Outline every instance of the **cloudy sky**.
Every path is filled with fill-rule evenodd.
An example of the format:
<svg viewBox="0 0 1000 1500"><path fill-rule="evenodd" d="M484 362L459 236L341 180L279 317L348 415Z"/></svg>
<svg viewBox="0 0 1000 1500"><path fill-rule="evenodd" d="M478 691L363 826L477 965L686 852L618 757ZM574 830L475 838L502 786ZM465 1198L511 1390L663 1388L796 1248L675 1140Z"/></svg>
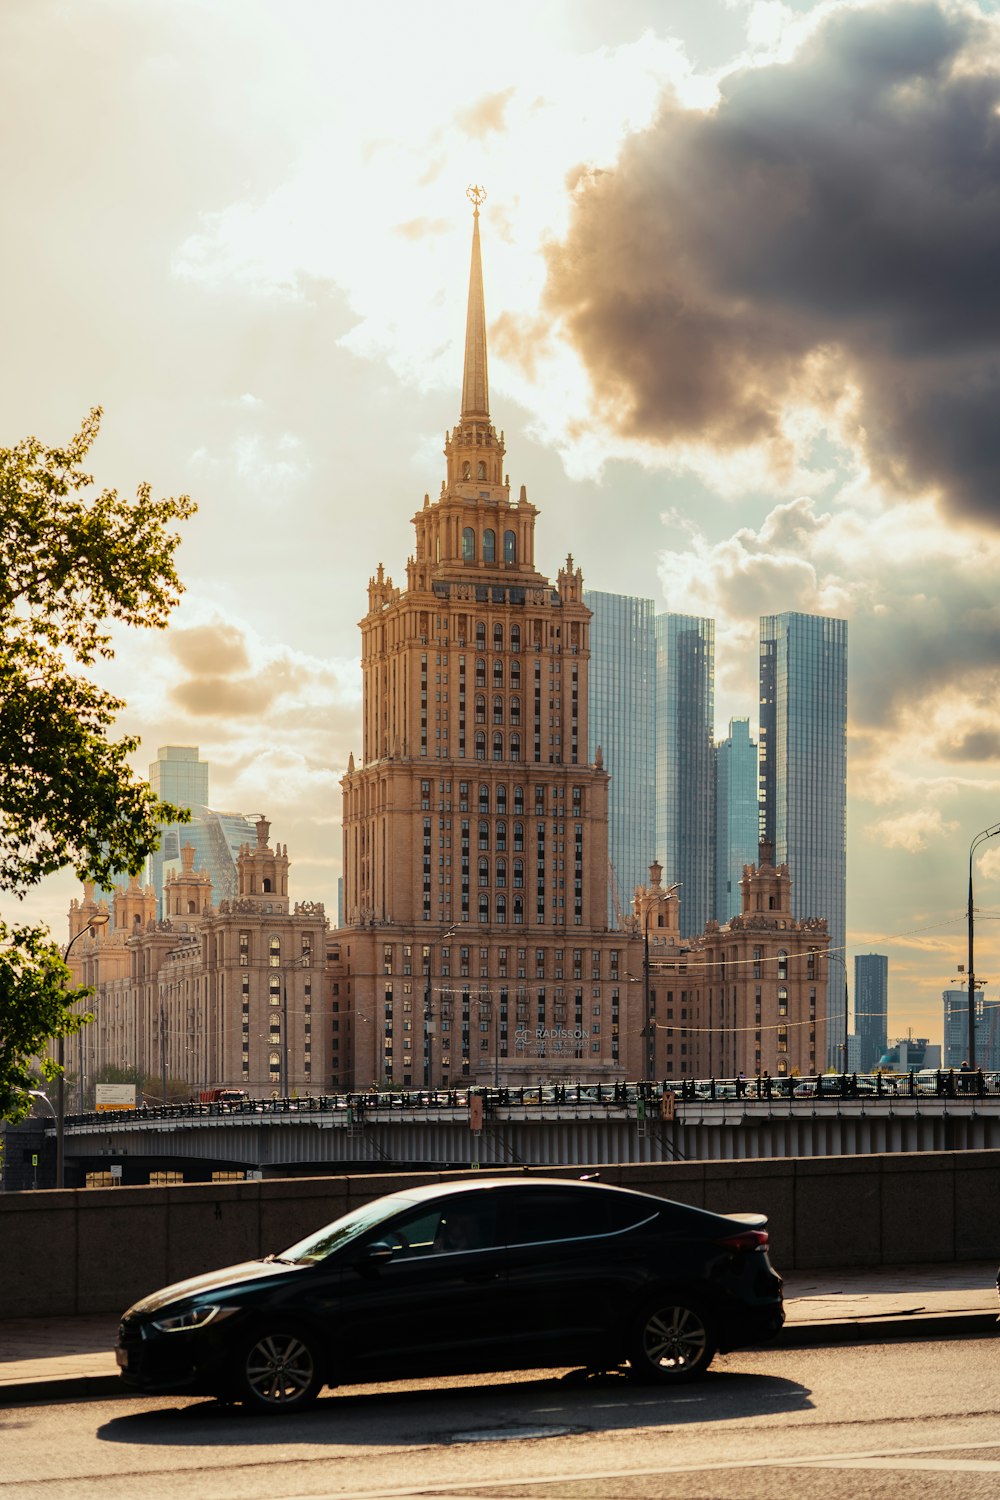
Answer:
<svg viewBox="0 0 1000 1500"><path fill-rule="evenodd" d="M940 1036L940 993L963 963L969 841L1000 818L1000 12L995 0L552 0L482 8L436 0L5 0L0 13L3 349L0 365L0 443L65 440L93 404L106 411L91 465L102 485L192 494L201 505L179 555L188 593L166 634L123 640L105 682L129 701L122 728L142 735L141 773L163 743L197 744L211 765L214 806L267 815L292 856L294 895L334 902L340 863L340 778L359 742L358 624L378 561L399 581L412 543L411 516L443 478L442 439L458 410L472 181L489 190L482 221L494 421L506 430L511 480L539 506L538 562L551 575L571 549L589 587L656 598L658 607L715 616L718 727L756 711L757 617L791 608L850 620L848 951L890 954L890 1032ZM978 971L1000 983L1000 837L976 862ZM32 893L22 913L62 931L74 881L67 874Z"/></svg>

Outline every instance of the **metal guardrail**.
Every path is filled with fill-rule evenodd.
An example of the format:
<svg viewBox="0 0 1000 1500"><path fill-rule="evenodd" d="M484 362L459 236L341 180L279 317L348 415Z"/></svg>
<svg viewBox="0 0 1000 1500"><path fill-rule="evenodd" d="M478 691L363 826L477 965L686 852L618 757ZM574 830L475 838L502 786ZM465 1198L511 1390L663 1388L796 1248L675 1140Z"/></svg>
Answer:
<svg viewBox="0 0 1000 1500"><path fill-rule="evenodd" d="M515 1087L475 1087L444 1090L379 1090L225 1102L138 1105L134 1110L94 1111L67 1117L68 1127L170 1121L194 1121L339 1116L349 1126L372 1116L468 1109L473 1098L482 1098L484 1115L513 1107L544 1117L547 1111L619 1112L639 1118L664 1112L664 1098L673 1094L670 1109L715 1102L781 1102L792 1110L848 1101L865 1103L946 1100L971 1102L1000 1098L1000 1072L941 1070L902 1074L826 1074L787 1078L770 1076L606 1084L572 1083Z"/></svg>

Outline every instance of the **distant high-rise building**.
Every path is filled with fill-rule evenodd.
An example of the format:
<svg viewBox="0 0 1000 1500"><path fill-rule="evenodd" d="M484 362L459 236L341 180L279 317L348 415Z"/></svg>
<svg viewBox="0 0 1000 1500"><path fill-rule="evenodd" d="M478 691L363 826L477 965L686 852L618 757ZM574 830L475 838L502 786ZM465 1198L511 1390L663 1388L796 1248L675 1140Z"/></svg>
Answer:
<svg viewBox="0 0 1000 1500"><path fill-rule="evenodd" d="M670 613L656 616L656 846L666 885L680 884L680 930L685 936L701 933L713 914L715 871L714 650L714 620Z"/></svg>
<svg viewBox="0 0 1000 1500"><path fill-rule="evenodd" d="M761 838L774 845L776 862L788 863L794 874L793 911L796 918L817 917L827 920L832 951L843 954L846 935L846 781L847 621L797 613L788 613L760 619L760 763ZM827 1017L827 1064L844 1066L845 1009L840 988L840 965L829 965Z"/></svg>
<svg viewBox="0 0 1000 1500"><path fill-rule="evenodd" d="M714 916L723 926L741 911L741 885L744 868L757 862L759 836L757 744L750 737L749 718L730 719L728 737L715 747L716 791Z"/></svg>
<svg viewBox="0 0 1000 1500"><path fill-rule="evenodd" d="M655 719L656 655L654 629L655 607L652 600L595 591L584 591L584 602L593 612L590 633L590 707L587 753L592 763L600 746L605 768L610 774L609 797L609 853L615 884L609 883L609 924L619 926L619 905L627 916L635 888L645 882L651 860L656 857L655 796Z"/></svg>
<svg viewBox="0 0 1000 1500"><path fill-rule="evenodd" d="M969 1031L968 990L964 988L943 991L944 1026L943 1066L957 1068L969 1055ZM975 1000L975 1062L986 1072L1000 1071L1000 998L988 998L977 989Z"/></svg>
<svg viewBox="0 0 1000 1500"><path fill-rule="evenodd" d="M871 953L854 955L854 991L855 1031L858 1043L857 1069L867 1072L876 1068L887 1049L888 956Z"/></svg>
<svg viewBox="0 0 1000 1500"><path fill-rule="evenodd" d="M200 760L198 747L184 746L166 746L158 749L157 758L149 767L149 781L152 791L161 799L179 807L190 808L196 805L207 805L209 798L209 764Z"/></svg>
<svg viewBox="0 0 1000 1500"><path fill-rule="evenodd" d="M194 869L207 871L212 880L212 905L236 897L238 888L237 857L242 846L256 843L256 823L242 814L217 812L209 807L209 764L200 760L198 747L168 746L158 749L158 759L150 765L149 780L151 788L162 799L191 812L191 821L185 824L171 823L161 825L159 846L150 857L148 878L156 893L160 917L167 915L163 907L164 886L169 875L177 876L182 870L182 849L186 844L194 848Z"/></svg>

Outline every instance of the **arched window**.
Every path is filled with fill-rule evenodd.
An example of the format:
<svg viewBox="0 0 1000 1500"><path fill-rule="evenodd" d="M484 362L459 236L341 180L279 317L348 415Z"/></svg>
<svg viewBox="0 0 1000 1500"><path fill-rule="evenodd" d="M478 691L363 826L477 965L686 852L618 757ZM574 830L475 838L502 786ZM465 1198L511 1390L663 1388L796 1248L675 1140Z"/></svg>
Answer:
<svg viewBox="0 0 1000 1500"><path fill-rule="evenodd" d="M517 660L513 660L510 664L510 686L515 689L520 689L520 665Z"/></svg>
<svg viewBox="0 0 1000 1500"><path fill-rule="evenodd" d="M269 967L279 967L281 959L281 941L278 936L274 935L270 938L269 947Z"/></svg>
<svg viewBox="0 0 1000 1500"><path fill-rule="evenodd" d="M500 688L503 684L503 663L501 659L497 658L494 662L493 667L493 682L494 688Z"/></svg>
<svg viewBox="0 0 1000 1500"><path fill-rule="evenodd" d="M788 974L787 952L784 950L779 950L777 957L777 980L787 980Z"/></svg>
<svg viewBox="0 0 1000 1500"><path fill-rule="evenodd" d="M479 883L480 887L489 885L489 862L487 858L483 857L479 861L478 871Z"/></svg>
<svg viewBox="0 0 1000 1500"><path fill-rule="evenodd" d="M484 731L477 731L475 737L475 758L481 760L485 760L486 756L486 737Z"/></svg>
<svg viewBox="0 0 1000 1500"><path fill-rule="evenodd" d="M489 812L489 788L487 784L480 784L478 793L479 807L479 813L484 814Z"/></svg>
<svg viewBox="0 0 1000 1500"><path fill-rule="evenodd" d="M481 894L479 898L479 920L484 923L489 922L489 899L487 894Z"/></svg>
<svg viewBox="0 0 1000 1500"><path fill-rule="evenodd" d="M280 1068L281 1062L280 1055L277 1051L269 1053L269 1070L273 1078L276 1075L280 1074Z"/></svg>
<svg viewBox="0 0 1000 1500"><path fill-rule="evenodd" d="M479 461L477 467L477 477L481 480L486 480L487 476L486 466L484 461Z"/></svg>
<svg viewBox="0 0 1000 1500"><path fill-rule="evenodd" d="M478 688L485 688L486 684L486 667L485 660L481 658L476 658L475 674L476 680L474 685Z"/></svg>
<svg viewBox="0 0 1000 1500"><path fill-rule="evenodd" d="M515 785L514 790L514 813L523 813L524 807L524 791L523 786Z"/></svg>
<svg viewBox="0 0 1000 1500"><path fill-rule="evenodd" d="M281 983L278 975L275 974L269 977L269 1003L272 1007L276 1007L280 1005L281 997Z"/></svg>
<svg viewBox="0 0 1000 1500"><path fill-rule="evenodd" d="M503 736L501 732L496 732L493 736L492 758L495 760L502 760L503 756Z"/></svg>
<svg viewBox="0 0 1000 1500"><path fill-rule="evenodd" d="M496 896L496 921L498 925L502 925L506 923L506 896L501 894Z"/></svg>
<svg viewBox="0 0 1000 1500"><path fill-rule="evenodd" d="M478 724L485 724L486 720L486 701L484 695L476 695L475 702L475 722Z"/></svg>
<svg viewBox="0 0 1000 1500"><path fill-rule="evenodd" d="M498 820L496 827L496 849L501 850L506 849L506 841L507 837L506 822L502 820Z"/></svg>
<svg viewBox="0 0 1000 1500"><path fill-rule="evenodd" d="M486 626L484 621L478 620L475 627L475 637L477 649L485 650L486 640Z"/></svg>
<svg viewBox="0 0 1000 1500"><path fill-rule="evenodd" d="M489 833L489 824L484 820L479 821L478 840L478 845L480 850L488 850L490 846Z"/></svg>
<svg viewBox="0 0 1000 1500"><path fill-rule="evenodd" d="M504 534L504 563L507 565L515 565L517 560L516 553L516 537L515 532L511 530L507 530Z"/></svg>
<svg viewBox="0 0 1000 1500"><path fill-rule="evenodd" d="M475 533L472 527L467 527L463 529L462 538L462 560L466 562L470 562L475 560L476 551L475 546Z"/></svg>
<svg viewBox="0 0 1000 1500"><path fill-rule="evenodd" d="M524 829L523 824L519 822L515 822L513 832L513 846L516 851L523 851L524 847Z"/></svg>
<svg viewBox="0 0 1000 1500"><path fill-rule="evenodd" d="M523 888L523 861L519 859L515 859L513 863L513 884L516 890Z"/></svg>
<svg viewBox="0 0 1000 1500"><path fill-rule="evenodd" d="M502 887L506 886L506 861L503 859L498 859L496 865L495 883L497 887ZM498 839L498 848L500 847Z"/></svg>
<svg viewBox="0 0 1000 1500"><path fill-rule="evenodd" d="M471 463L467 461L463 464L462 476L463 480L467 480L471 479Z"/></svg>
<svg viewBox="0 0 1000 1500"><path fill-rule="evenodd" d="M493 648L495 652L499 652L503 650L503 625L500 623L495 623L493 629Z"/></svg>
<svg viewBox="0 0 1000 1500"><path fill-rule="evenodd" d="M513 901L513 920L515 925L519 925L523 923L523 899L520 897L515 897Z"/></svg>
<svg viewBox="0 0 1000 1500"><path fill-rule="evenodd" d="M520 723L520 700L518 696L513 696L510 701L510 722L515 725Z"/></svg>
<svg viewBox="0 0 1000 1500"><path fill-rule="evenodd" d="M495 790L496 810L498 814L506 814L507 790L505 785L499 783Z"/></svg>
<svg viewBox="0 0 1000 1500"><path fill-rule="evenodd" d="M486 528L483 533L482 553L484 562L492 564L496 562L496 541L495 532L490 528Z"/></svg>
<svg viewBox="0 0 1000 1500"><path fill-rule="evenodd" d="M503 701L502 696L498 695L493 698L493 722L495 725L504 723L503 706Z"/></svg>
<svg viewBox="0 0 1000 1500"><path fill-rule="evenodd" d="M516 624L511 626L510 633L510 648L512 652L520 652L521 636L520 627Z"/></svg>
<svg viewBox="0 0 1000 1500"><path fill-rule="evenodd" d="M516 733L512 733L510 737L510 760L515 761L520 760L520 736Z"/></svg>

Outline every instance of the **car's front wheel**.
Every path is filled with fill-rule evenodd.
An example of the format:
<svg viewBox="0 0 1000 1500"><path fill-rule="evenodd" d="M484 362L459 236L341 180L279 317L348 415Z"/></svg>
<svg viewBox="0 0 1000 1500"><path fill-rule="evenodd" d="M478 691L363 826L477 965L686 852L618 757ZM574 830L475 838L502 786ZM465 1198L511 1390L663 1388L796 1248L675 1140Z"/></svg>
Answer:
<svg viewBox="0 0 1000 1500"><path fill-rule="evenodd" d="M323 1384L316 1349L311 1339L292 1326L264 1326L242 1348L237 1375L238 1397L248 1406L259 1412L286 1413L302 1411L315 1401Z"/></svg>
<svg viewBox="0 0 1000 1500"><path fill-rule="evenodd" d="M717 1349L717 1341L711 1318L700 1304L684 1295L664 1294L646 1303L633 1326L628 1355L630 1372L635 1379L649 1383L677 1383L697 1379L707 1370Z"/></svg>

